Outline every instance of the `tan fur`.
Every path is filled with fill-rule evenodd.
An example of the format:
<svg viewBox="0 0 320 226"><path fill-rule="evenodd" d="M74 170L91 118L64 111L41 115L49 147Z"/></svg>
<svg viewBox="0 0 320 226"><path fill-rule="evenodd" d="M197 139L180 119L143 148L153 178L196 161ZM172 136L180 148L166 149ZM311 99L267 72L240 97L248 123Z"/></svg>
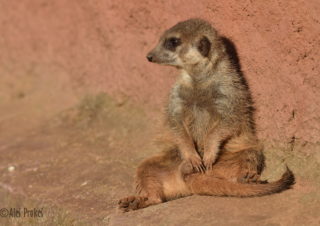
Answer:
<svg viewBox="0 0 320 226"><path fill-rule="evenodd" d="M225 45L215 29L208 22L198 19L192 19L179 23L165 32L161 37L159 43L147 56L148 60L155 63L174 66L181 70L181 75L172 89L166 109L162 135L158 141L161 145L163 152L156 156L147 159L140 164L137 171L137 196L132 196L119 200L119 208L126 211L142 208L176 198L193 194L243 197L264 195L279 192L290 187L294 182L294 177L289 169L278 182L264 183L259 178L264 166L264 157L262 153L262 147L255 134L253 119L253 106L248 88L240 73L232 62Z"/></svg>

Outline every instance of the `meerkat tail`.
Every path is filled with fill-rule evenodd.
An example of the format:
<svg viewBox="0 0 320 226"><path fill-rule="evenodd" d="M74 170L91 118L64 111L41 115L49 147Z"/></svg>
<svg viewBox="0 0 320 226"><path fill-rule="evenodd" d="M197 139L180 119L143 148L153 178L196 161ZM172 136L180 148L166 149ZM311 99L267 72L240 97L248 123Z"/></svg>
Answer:
<svg viewBox="0 0 320 226"><path fill-rule="evenodd" d="M278 193L290 188L295 182L294 176L290 169L287 166L287 171L283 174L280 180L273 182L268 183L252 184L236 183L208 176L204 174L193 174L186 178L186 182L189 187L194 194L205 195L222 196L241 197L249 197L269 195L269 194Z"/></svg>

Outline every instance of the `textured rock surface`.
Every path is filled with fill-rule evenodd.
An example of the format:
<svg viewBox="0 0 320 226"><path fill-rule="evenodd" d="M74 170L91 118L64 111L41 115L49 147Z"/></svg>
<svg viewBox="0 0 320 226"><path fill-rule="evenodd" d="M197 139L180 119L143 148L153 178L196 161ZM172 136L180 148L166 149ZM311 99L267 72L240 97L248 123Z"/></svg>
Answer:
<svg viewBox="0 0 320 226"><path fill-rule="evenodd" d="M174 69L149 64L145 59L146 54L155 44L162 31L179 21L192 17L201 17L210 21L220 32L233 40L237 46L243 70L250 84L258 111L256 115L259 134L264 138L289 141L294 136L297 140L316 142L320 134L320 120L319 115L320 97L319 56L320 48L319 37L320 33L319 16L320 6L318 0L302 1L284 1L274 0L266 2L262 1L198 1L194 0L182 1L152 1L142 0L136 1L60 0L49 2L43 0L23 1L25 2L0 1L0 50L1 74L7 73L11 76L26 76L27 72L39 67L53 67L56 73L65 74L78 84L91 84L95 89L104 90L114 95L120 94L129 96L142 103L150 104L159 107L170 88L177 73ZM55 76L49 73L45 76Z"/></svg>

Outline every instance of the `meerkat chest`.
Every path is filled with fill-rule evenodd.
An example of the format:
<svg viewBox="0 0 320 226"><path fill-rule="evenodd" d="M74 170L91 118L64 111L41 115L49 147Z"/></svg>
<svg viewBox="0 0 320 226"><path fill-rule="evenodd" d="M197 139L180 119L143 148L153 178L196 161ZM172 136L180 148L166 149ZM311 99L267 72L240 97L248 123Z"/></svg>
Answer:
<svg viewBox="0 0 320 226"><path fill-rule="evenodd" d="M180 109L182 110L183 114L183 123L187 126L189 131L197 145L200 150L203 146L203 141L212 126L211 124L215 121L215 104L214 99L210 90L197 89L194 87L190 87L182 86L180 89L179 95L182 100Z"/></svg>
<svg viewBox="0 0 320 226"><path fill-rule="evenodd" d="M198 146L202 146L203 140L210 126L210 122L212 121L212 116L209 111L205 108L200 107L195 104L191 107L186 115L186 119L188 119L188 126L192 136L198 145Z"/></svg>
<svg viewBox="0 0 320 226"><path fill-rule="evenodd" d="M190 76L185 73L183 73L177 83L172 90L170 98L169 107L169 111L172 118L179 119L175 121L183 123L197 140L204 135L210 125L210 123L214 117L215 113L215 104L212 90L199 88L192 80Z"/></svg>
<svg viewBox="0 0 320 226"><path fill-rule="evenodd" d="M173 90L169 104L168 111L169 115L168 120L175 125L176 123L181 124L180 126L184 127L189 133L196 144L197 148L200 152L203 148L204 144L204 140L214 121L215 116L214 109L215 109L213 99L210 104L204 97L197 98L199 97L189 92L191 91L181 89L181 86L179 89Z"/></svg>

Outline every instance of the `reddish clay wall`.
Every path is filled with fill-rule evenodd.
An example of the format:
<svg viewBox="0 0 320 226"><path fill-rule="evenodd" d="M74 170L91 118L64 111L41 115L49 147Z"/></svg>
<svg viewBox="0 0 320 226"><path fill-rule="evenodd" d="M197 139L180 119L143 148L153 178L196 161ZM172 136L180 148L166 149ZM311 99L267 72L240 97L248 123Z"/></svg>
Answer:
<svg viewBox="0 0 320 226"><path fill-rule="evenodd" d="M130 96L139 102L159 106L170 88L177 73L174 69L163 67L148 63L145 58L146 53L155 45L161 32L179 21L192 17L199 17L209 20L220 32L233 40L237 47L242 67L251 88L257 109L257 123L260 137L288 141L293 136L301 140L313 142L319 141L320 129L320 78L319 74L320 26L320 5L318 0L297 0L293 1L277 0L264 1L260 0L253 1L235 0L218 1L180 0L171 1L155 0L120 1L102 0L58 0L52 1L42 0L10 1L0 0L0 55L1 73L13 76L25 76L32 67L47 67L54 68L55 73L63 73L68 75L78 84L90 85L114 95L121 93ZM49 73L45 76L55 76L55 74Z"/></svg>

